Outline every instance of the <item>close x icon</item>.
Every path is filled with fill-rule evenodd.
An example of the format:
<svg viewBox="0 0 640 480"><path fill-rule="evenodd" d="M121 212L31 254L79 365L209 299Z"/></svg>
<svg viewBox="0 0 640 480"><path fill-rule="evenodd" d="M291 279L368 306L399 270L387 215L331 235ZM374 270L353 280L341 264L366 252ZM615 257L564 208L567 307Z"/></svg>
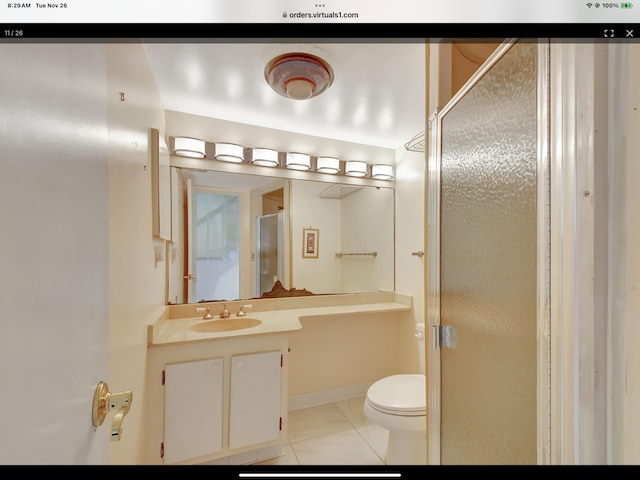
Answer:
<svg viewBox="0 0 640 480"><path fill-rule="evenodd" d="M625 28L623 29L620 28L616 29L603 29L603 38L636 38L634 34L634 28Z"/></svg>

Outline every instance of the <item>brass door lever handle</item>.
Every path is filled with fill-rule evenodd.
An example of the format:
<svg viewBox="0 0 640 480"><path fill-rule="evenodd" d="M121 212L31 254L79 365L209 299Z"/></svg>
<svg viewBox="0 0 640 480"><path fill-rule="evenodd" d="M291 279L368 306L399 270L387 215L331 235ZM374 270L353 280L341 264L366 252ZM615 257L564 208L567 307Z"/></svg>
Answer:
<svg viewBox="0 0 640 480"><path fill-rule="evenodd" d="M117 441L121 439L122 433L122 422L129 410L132 402L132 391L130 390L117 393L110 393L106 382L101 381L97 386L94 395L92 413L92 423L95 428L102 425L108 412L112 410L118 410L112 424L111 433L111 441Z"/></svg>

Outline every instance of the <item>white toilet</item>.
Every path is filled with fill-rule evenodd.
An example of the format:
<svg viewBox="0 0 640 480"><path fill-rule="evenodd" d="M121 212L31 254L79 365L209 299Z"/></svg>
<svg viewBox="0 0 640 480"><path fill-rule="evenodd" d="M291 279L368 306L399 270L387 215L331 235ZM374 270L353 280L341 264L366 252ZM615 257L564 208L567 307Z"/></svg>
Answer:
<svg viewBox="0 0 640 480"><path fill-rule="evenodd" d="M419 323L416 327L416 336L419 342L421 374L404 374L392 375L377 381L368 389L364 406L364 412L369 419L389 431L385 464L390 465L425 465L427 441L426 434L427 423L426 414L426 378L424 372L425 355L424 350L424 323Z"/></svg>

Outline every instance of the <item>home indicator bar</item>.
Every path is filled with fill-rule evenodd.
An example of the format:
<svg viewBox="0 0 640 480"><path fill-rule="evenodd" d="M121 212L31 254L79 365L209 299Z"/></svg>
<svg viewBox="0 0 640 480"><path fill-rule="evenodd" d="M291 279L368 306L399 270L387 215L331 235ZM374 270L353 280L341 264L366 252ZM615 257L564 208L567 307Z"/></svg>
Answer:
<svg viewBox="0 0 640 480"><path fill-rule="evenodd" d="M240 473L239 478L400 478L402 474L398 473Z"/></svg>

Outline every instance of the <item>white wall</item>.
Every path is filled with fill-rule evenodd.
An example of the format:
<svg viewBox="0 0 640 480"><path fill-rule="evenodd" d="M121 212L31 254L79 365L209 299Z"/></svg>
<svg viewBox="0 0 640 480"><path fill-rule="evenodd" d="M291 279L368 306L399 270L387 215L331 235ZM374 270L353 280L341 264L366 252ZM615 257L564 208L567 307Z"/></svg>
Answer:
<svg viewBox="0 0 640 480"><path fill-rule="evenodd" d="M317 392L324 392L343 387L366 385L386 376L398 373L396 337L397 314L383 313L372 313L368 314L348 314L341 316L315 317L306 317L301 320L302 329L291 334L289 340L289 396Z"/></svg>
<svg viewBox="0 0 640 480"><path fill-rule="evenodd" d="M394 248L394 191L390 188L364 188L351 193L342 198L322 198L318 195L330 185L317 182L292 182L291 204L294 287L307 289L315 293L342 293L388 291L394 291ZM302 258L302 232L304 228L319 228L319 258ZM336 253L365 253L376 252L378 256L362 255L346 255L337 258Z"/></svg>
<svg viewBox="0 0 640 480"><path fill-rule="evenodd" d="M413 313L404 315L404 320L397 323L397 344L398 366L401 371L419 372L418 340L414 337L416 323L427 322L425 308L425 268L426 264L425 213L426 202L425 193L426 158L424 153L397 149L396 154L396 215L395 250L396 292L413 296ZM411 253L424 251L425 255L421 257Z"/></svg>
<svg viewBox="0 0 640 480"><path fill-rule="evenodd" d="M340 251L346 253L368 253L375 252L377 256L345 256L340 259L343 292L361 292L394 291L394 249L389 247L394 244L395 229L388 227L395 224L395 195L393 189L385 188L366 188L342 198L341 244Z"/></svg>
<svg viewBox="0 0 640 480"><path fill-rule="evenodd" d="M291 255L293 271L292 280L292 287L299 289L306 289L314 293L343 293L342 287L340 265L340 259L334 255L340 251L341 200L335 199L323 199L318 196L321 191L327 188L327 184L315 182L292 182L290 188L290 209L292 249ZM318 258L302 258L303 228L313 228L319 230L317 247L318 251Z"/></svg>
<svg viewBox="0 0 640 480"><path fill-rule="evenodd" d="M165 263L160 261L156 267L154 260L154 245L163 246L163 241L153 239L152 230L150 147L150 129L155 128L164 133L164 113L157 89L141 44L111 44L107 46L108 58L108 102L110 127L109 144L109 367L108 383L111 391L133 390L132 408L124 419L122 441L109 443L109 464L143 464L145 457L145 401L154 401L145 397L145 381L147 346L147 324L153 323L165 308ZM120 92L125 94L121 101Z"/></svg>

